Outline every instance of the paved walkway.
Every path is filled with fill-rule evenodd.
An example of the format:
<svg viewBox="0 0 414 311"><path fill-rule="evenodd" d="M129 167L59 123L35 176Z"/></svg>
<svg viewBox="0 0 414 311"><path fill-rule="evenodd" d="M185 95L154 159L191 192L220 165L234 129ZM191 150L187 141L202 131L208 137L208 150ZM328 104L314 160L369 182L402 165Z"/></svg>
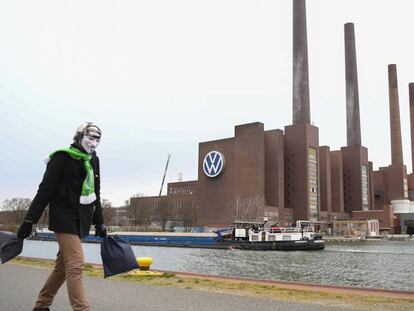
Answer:
<svg viewBox="0 0 414 311"><path fill-rule="evenodd" d="M85 277L85 283L87 294L92 310L101 311L133 311L137 310L166 311L211 311L234 311L270 310L275 311L320 311L349 310L338 307L323 307L318 305L302 304L238 296L234 295L205 292L187 289L154 286L89 277ZM51 271L45 268L20 266L12 264L0 265L0 311L27 311L32 310L33 304L42 285ZM71 311L65 286L62 286L51 308L52 311Z"/></svg>

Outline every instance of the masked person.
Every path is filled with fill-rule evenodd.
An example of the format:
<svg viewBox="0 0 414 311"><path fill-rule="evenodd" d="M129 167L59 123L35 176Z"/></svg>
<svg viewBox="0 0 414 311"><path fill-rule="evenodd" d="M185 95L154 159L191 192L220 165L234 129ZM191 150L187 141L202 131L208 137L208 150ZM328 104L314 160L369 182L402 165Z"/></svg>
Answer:
<svg viewBox="0 0 414 311"><path fill-rule="evenodd" d="M47 205L49 205L49 229L55 232L59 248L54 270L49 277L40 292L33 311L47 311L61 285L66 281L69 298L73 310L90 310L84 291L82 276L84 261L81 239L89 234L90 226L94 223L97 236L105 237L106 233L100 200L100 183L99 160L95 151L101 139L101 130L95 124L88 122L83 124L78 128L74 137L74 143L68 148L60 149L50 154L47 160L47 168L36 194L22 224L18 230L17 236L25 240L31 233L33 224L37 223Z"/></svg>

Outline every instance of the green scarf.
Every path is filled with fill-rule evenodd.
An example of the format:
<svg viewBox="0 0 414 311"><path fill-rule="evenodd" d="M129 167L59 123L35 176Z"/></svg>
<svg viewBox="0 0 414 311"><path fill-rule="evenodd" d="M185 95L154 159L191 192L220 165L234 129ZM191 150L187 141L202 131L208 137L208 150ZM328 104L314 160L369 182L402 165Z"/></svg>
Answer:
<svg viewBox="0 0 414 311"><path fill-rule="evenodd" d="M84 205L92 203L96 200L95 188L94 183L94 174L93 169L91 163L92 156L89 154L83 152L76 148L72 146L68 148L63 148L56 151L50 154L48 159L46 159L47 163L56 153L60 152L64 152L70 155L73 159L78 160L82 160L87 173L87 175L82 185L82 190L79 202Z"/></svg>

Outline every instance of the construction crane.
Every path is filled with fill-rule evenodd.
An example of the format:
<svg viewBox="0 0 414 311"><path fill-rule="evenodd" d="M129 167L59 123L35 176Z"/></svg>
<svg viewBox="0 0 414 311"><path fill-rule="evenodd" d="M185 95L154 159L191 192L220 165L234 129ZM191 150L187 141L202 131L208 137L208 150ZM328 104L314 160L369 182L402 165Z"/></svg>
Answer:
<svg viewBox="0 0 414 311"><path fill-rule="evenodd" d="M169 153L168 157L164 173L161 185L161 189L160 190L159 195L160 197L163 189L163 186L165 181L166 173L167 171L170 158L171 155Z"/></svg>

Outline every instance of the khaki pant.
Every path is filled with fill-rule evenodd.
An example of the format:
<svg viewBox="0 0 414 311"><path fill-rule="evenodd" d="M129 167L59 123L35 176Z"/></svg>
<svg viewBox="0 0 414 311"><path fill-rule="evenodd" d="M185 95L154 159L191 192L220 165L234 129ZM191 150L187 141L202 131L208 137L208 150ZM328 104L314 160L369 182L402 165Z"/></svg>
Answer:
<svg viewBox="0 0 414 311"><path fill-rule="evenodd" d="M63 233L56 233L57 240L59 245L59 250L55 264L55 268L47 280L40 292L36 302L35 307L40 308L50 307L56 294L59 289L66 279L69 298L73 310L78 311L90 311L89 305L86 299L82 279L82 275L84 264L84 258L81 241L78 235Z"/></svg>

